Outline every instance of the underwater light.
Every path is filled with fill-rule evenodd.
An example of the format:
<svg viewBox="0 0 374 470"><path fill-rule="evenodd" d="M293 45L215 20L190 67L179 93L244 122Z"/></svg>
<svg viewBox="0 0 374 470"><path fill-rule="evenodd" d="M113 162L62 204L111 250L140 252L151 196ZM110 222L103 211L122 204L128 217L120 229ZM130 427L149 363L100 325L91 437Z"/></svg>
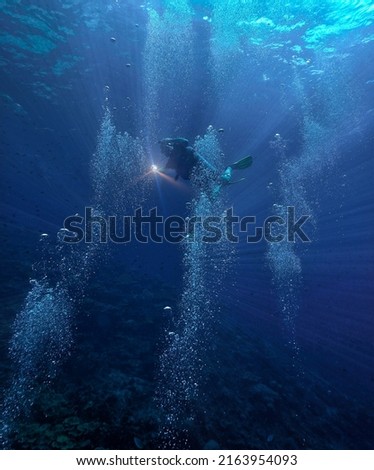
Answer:
<svg viewBox="0 0 374 470"><path fill-rule="evenodd" d="M158 166L154 164L152 165L151 166L151 170L153 173L157 173L158 171Z"/></svg>

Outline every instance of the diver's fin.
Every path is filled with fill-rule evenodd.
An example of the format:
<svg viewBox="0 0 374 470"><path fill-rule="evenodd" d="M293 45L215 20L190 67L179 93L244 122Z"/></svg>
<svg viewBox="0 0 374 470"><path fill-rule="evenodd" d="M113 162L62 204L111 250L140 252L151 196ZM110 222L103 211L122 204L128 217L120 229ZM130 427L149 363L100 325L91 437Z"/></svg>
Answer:
<svg viewBox="0 0 374 470"><path fill-rule="evenodd" d="M248 156L230 165L229 166L234 170L240 170L245 169L251 166L253 162L253 160L252 156Z"/></svg>
<svg viewBox="0 0 374 470"><path fill-rule="evenodd" d="M230 185L234 184L239 183L245 180L247 178L241 178L241 179L234 181L229 182L228 184Z"/></svg>

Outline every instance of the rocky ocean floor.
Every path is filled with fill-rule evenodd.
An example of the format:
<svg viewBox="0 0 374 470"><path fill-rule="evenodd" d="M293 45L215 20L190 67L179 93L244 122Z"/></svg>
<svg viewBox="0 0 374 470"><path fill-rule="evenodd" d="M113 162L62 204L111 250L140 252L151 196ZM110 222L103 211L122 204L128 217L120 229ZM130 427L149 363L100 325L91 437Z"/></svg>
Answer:
<svg viewBox="0 0 374 470"><path fill-rule="evenodd" d="M157 279L145 278L134 272L126 272L122 266L110 266L95 277L76 315L74 347L55 380L47 386L42 386L28 416L22 416L12 437L12 447L16 449L149 449L160 447L159 423L162 417L155 398L159 355L163 351L164 306L178 304L179 293ZM188 448L201 449L340 449L373 448L374 425L373 412L349 397L331 390L330 385L310 371L299 374L292 370L287 352L282 352L268 339L251 332L244 332L224 309L211 331L211 346L205 357L205 378L199 398L190 404L195 413L183 423L187 432ZM12 264L13 275L3 280L3 312L0 319L1 382L5 389L10 377L9 361L6 356L12 321L24 298L19 292L27 292L27 260L17 266Z"/></svg>

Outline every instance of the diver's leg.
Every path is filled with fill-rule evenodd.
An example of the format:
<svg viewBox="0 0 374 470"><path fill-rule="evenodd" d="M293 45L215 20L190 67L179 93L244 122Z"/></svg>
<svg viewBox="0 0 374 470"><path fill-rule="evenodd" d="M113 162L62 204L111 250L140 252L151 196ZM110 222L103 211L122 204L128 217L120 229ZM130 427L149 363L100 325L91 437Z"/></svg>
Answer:
<svg viewBox="0 0 374 470"><path fill-rule="evenodd" d="M230 184L232 177L232 171L233 171L231 166L228 166L220 176L220 181L221 185L226 185Z"/></svg>
<svg viewBox="0 0 374 470"><path fill-rule="evenodd" d="M217 196L220 192L222 188L223 187L229 185L231 181L232 177L232 169L229 165L219 177L215 186L213 190L213 196Z"/></svg>

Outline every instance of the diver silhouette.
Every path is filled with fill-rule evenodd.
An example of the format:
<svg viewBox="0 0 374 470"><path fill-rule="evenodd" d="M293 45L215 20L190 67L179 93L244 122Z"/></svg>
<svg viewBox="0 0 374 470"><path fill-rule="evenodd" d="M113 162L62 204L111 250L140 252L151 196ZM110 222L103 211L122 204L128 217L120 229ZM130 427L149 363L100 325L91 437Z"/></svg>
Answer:
<svg viewBox="0 0 374 470"><path fill-rule="evenodd" d="M233 170L242 170L251 166L252 162L252 157L248 156L240 160L229 165L221 172L216 168L202 156L196 152L194 148L190 146L188 140L184 138L165 138L159 141L162 154L168 158L168 160L164 168L158 171L164 172L164 170L171 169L175 170L175 180L181 177L185 180L190 180L193 171L200 165L210 170L217 183L217 190L224 186L236 183L244 180L245 178L236 181L232 181Z"/></svg>

